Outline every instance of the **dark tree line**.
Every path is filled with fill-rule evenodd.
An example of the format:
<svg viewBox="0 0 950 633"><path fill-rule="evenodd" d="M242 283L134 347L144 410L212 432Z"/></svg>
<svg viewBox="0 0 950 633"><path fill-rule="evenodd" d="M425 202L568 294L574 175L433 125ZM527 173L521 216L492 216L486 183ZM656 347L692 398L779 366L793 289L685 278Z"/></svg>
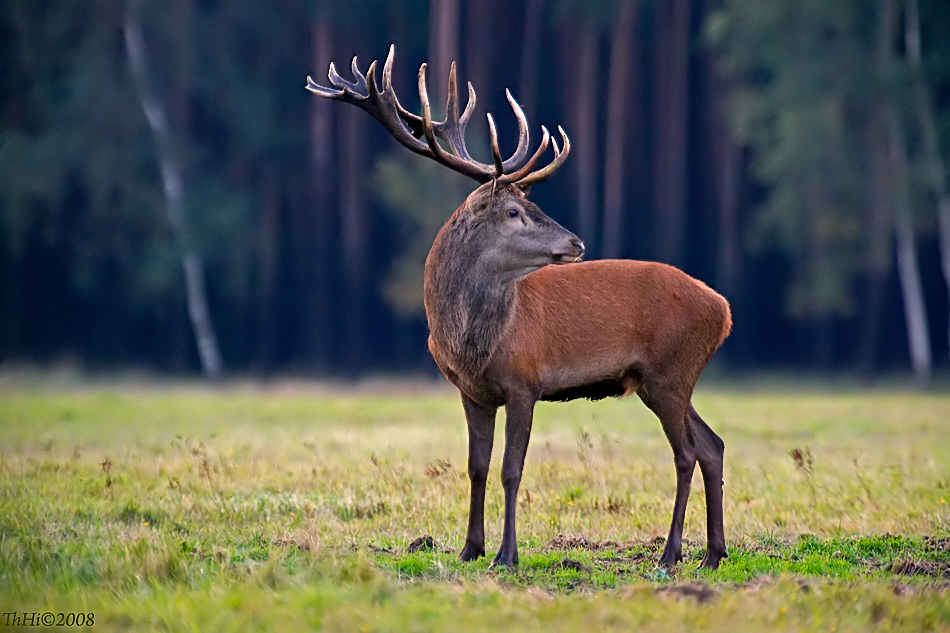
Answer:
<svg viewBox="0 0 950 633"><path fill-rule="evenodd" d="M461 79L473 81L479 98L468 141L488 161L486 110L496 115L503 153L514 149L515 123L503 92L510 87L537 132L562 123L574 144L567 168L531 193L533 200L589 244L589 257L656 259L677 265L721 291L732 302L736 329L720 356L729 367L857 368L867 375L911 366L924 381L935 365L947 365L950 273L950 6L938 0L792 0L764 3L754 0L393 0L279 0L272 3L208 0L92 0L84 3L14 0L0 14L0 275L0 360L48 363L70 358L95 369L141 366L169 372L277 372L354 375L368 371L429 371L421 299L421 265L435 232L473 184L400 148L364 112L313 97L303 89L307 74L322 82L331 60L345 77L354 54L364 69L396 43L394 83L404 105L417 111L416 70L426 60L433 103L444 103L449 64L457 59Z"/></svg>

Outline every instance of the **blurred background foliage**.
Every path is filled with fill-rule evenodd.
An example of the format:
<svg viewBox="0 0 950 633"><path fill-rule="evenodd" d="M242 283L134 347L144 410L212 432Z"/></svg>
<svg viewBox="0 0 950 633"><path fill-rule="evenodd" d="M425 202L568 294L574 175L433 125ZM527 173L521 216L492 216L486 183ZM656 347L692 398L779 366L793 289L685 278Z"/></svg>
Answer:
<svg viewBox="0 0 950 633"><path fill-rule="evenodd" d="M532 127L564 125L575 148L559 176L532 190L532 200L590 245L589 257L656 259L677 265L721 291L732 302L736 330L718 358L728 368L856 371L866 376L912 369L921 381L949 363L950 213L950 5L942 0L583 0L368 0L334 3L323 0L162 0L10 0L0 15L0 360L44 364L67 361L95 371L135 367L170 373L217 373L195 341L216 347L226 373L354 376L368 372L435 371L426 353L420 270L433 235L474 184L399 147L362 111L316 98L303 89L308 74L323 83L331 60L345 77L354 54L363 70L396 43L394 83L404 106L417 111L416 69L427 60L430 96L441 104L452 59L479 94L468 142L488 162L484 111L496 113L503 152L513 150L516 124L503 95L507 86L523 105ZM136 79L130 28L141 35L143 73Z"/></svg>

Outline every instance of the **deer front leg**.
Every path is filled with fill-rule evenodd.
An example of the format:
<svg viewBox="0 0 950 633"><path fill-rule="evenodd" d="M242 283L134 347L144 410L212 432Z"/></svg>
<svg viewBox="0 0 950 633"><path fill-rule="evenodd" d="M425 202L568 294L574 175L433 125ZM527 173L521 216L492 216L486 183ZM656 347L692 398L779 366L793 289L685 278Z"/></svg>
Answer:
<svg viewBox="0 0 950 633"><path fill-rule="evenodd" d="M468 472L470 481L470 510L468 528L465 544L458 558L465 563L485 555L484 516L484 498L493 442L495 419L497 408L484 407L476 403L463 394L462 401L467 423L469 438Z"/></svg>
<svg viewBox="0 0 950 633"><path fill-rule="evenodd" d="M500 548L492 562L492 566L504 565L510 568L518 564L516 525L517 494L519 490L532 423L535 400L527 395L520 395L510 398L506 403L506 442L501 475L504 490L505 504L503 534Z"/></svg>

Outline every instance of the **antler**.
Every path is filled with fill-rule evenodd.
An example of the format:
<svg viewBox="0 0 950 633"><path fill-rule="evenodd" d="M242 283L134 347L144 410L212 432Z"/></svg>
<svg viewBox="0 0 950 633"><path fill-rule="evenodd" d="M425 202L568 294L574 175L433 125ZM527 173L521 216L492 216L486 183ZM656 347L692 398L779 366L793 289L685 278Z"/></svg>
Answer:
<svg viewBox="0 0 950 633"><path fill-rule="evenodd" d="M522 186L533 184L550 176L565 161L571 145L563 129L558 127L564 142L564 151L560 151L554 142L555 159L537 172L532 170L548 146L550 137L548 132L542 125L542 140L538 149L526 163L522 164L527 154L529 139L527 120L519 104L506 89L506 96L518 121L519 137L517 148L508 160L501 159L496 130L491 114L487 114L494 163L486 164L473 159L466 148L465 131L474 109L476 96L472 83L468 83L468 100L463 113L459 116L456 70L454 61L450 69L445 119L441 122L432 120L425 79L426 63L421 64L418 75L418 86L422 111L421 117L410 112L401 106L392 86L391 76L394 46L391 46L382 71L382 91L376 86L376 60L371 63L365 76L359 70L355 56L350 66L356 82L347 81L340 76L331 61L328 77L334 88L324 87L307 78L307 89L321 97L343 101L363 109L376 119L397 141L415 153L428 157L481 183L495 179L500 183L516 183ZM442 146L437 139L444 141L448 149Z"/></svg>

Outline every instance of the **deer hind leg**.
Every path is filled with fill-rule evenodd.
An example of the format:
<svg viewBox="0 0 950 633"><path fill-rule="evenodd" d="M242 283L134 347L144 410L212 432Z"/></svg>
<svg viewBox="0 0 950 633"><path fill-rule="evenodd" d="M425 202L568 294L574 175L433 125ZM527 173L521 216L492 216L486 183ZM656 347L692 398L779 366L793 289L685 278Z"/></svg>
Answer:
<svg viewBox="0 0 950 633"><path fill-rule="evenodd" d="M464 562L474 560L485 555L484 508L484 500L494 435L496 408L483 407L462 394L462 400L468 428L469 443L468 471L470 482L470 509L468 529L465 543L458 559Z"/></svg>
<svg viewBox="0 0 950 633"><path fill-rule="evenodd" d="M700 566L716 570L721 559L727 557L723 521L723 477L724 443L701 418L691 404L689 410L689 419L696 445L696 455L703 478L705 491L707 512L707 552Z"/></svg>
<svg viewBox="0 0 950 633"><path fill-rule="evenodd" d="M682 533L685 520L685 513L691 486L692 477L697 459L695 439L688 417L689 398L678 396L675 390L665 390L652 387L648 391L642 387L638 392L642 400L658 417L673 452L677 483L672 518L669 535L659 563L663 567L670 568L682 559Z"/></svg>

